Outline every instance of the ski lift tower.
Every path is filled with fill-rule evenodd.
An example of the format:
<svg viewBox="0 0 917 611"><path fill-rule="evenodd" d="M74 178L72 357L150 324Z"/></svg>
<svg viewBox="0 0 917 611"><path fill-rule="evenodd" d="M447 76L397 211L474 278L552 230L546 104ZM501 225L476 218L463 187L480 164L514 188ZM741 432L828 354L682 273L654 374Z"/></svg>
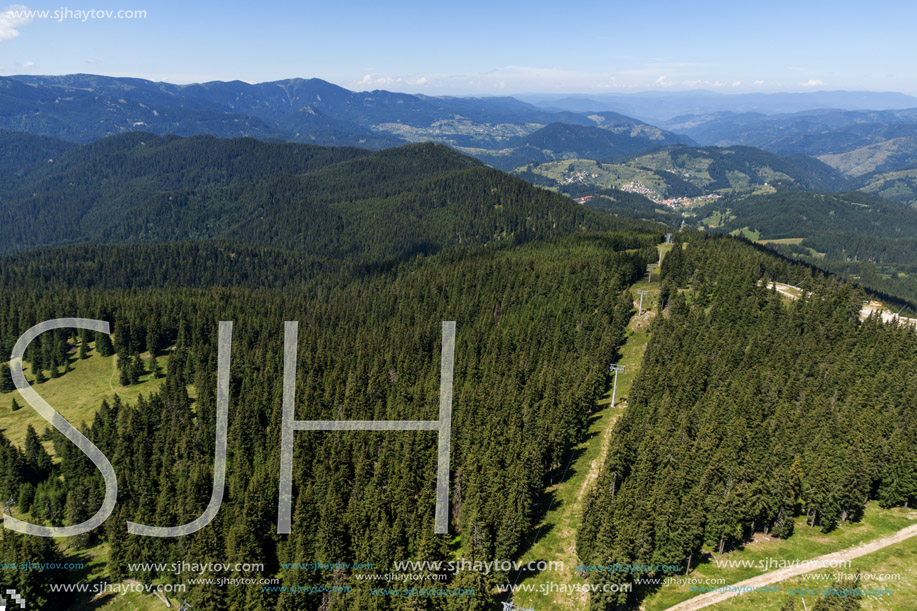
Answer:
<svg viewBox="0 0 917 611"><path fill-rule="evenodd" d="M648 274L649 274L648 278L648 282L652 282L652 274L657 268L658 270L658 264L649 264L647 267Z"/></svg>
<svg viewBox="0 0 917 611"><path fill-rule="evenodd" d="M667 233L665 236L666 239L665 244L672 244L673 233Z"/></svg>
<svg viewBox="0 0 917 611"><path fill-rule="evenodd" d="M610 364L610 372L615 374L614 375L613 391L611 405L612 409L615 405L616 399L616 392L618 376L618 372L623 374L625 370L625 366L616 364Z"/></svg>
<svg viewBox="0 0 917 611"><path fill-rule="evenodd" d="M638 289L637 292L638 296L640 297L638 313L638 316L642 315L642 311L643 301L644 297L647 296L649 291L645 289Z"/></svg>

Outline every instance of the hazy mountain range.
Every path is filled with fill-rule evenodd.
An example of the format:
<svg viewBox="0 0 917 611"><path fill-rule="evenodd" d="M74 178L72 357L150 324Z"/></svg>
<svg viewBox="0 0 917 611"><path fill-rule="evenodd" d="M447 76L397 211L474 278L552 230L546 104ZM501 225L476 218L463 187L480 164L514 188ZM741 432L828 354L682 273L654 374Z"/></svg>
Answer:
<svg viewBox="0 0 917 611"><path fill-rule="evenodd" d="M382 91L355 92L319 79L294 79L254 84L237 81L181 85L137 79L78 74L74 75L0 77L0 129L15 133L0 134L0 170L56 156L73 145L132 131L188 136L204 134L225 138L242 136L332 146L349 146L374 150L428 141L445 144L503 170L523 170L530 165L579 160L601 163L622 163L675 146L753 146L781 156L795 156L792 163L754 157L761 166L747 166L728 182L753 184L786 179L771 172L778 166L794 166L793 181L800 186L852 186L910 203L917 199L914 171L917 166L917 98L897 93L841 92L724 95L707 91L607 94L588 97L566 96L487 97L483 98L439 97ZM801 161L799 155L814 157L854 180L848 185L818 165ZM58 139L24 142L22 132ZM798 168L815 171L818 176L799 177ZM643 168L658 174L659 167ZM709 184L726 184L717 178ZM686 191L677 185L671 192Z"/></svg>
<svg viewBox="0 0 917 611"><path fill-rule="evenodd" d="M725 94L703 90L686 91L658 91L627 94L549 95L534 95L517 96L521 99L543 107L578 112L615 111L652 123L662 123L680 115L707 114L719 112L777 114L801 112L816 109L879 110L917 108L917 97L894 92L842 91L816 91L809 93L763 93Z"/></svg>

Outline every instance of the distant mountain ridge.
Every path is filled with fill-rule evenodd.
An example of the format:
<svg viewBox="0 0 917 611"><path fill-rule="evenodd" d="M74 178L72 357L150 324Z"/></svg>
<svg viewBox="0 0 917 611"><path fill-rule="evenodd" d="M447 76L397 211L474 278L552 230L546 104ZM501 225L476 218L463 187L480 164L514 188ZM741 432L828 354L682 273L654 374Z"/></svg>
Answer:
<svg viewBox="0 0 917 611"><path fill-rule="evenodd" d="M766 115L759 113L718 113L677 117L662 124L667 128L690 137L705 145L729 146L736 145L754 146L778 154L801 154L815 157L850 176L859 176L878 171L892 171L904 168L917 162L917 108L899 110L873 111L817 110L788 114Z"/></svg>
<svg viewBox="0 0 917 611"><path fill-rule="evenodd" d="M438 97L378 90L358 92L315 78L298 78L254 84L237 81L219 81L182 85L129 78L74 74L61 76L24 75L0 78L0 130L36 134L74 143L88 143L109 136L135 131L186 137L205 134L221 138L243 137L378 150L410 143L433 142L445 144L500 169L514 170L526 165L573 159L589 159L601 163L618 163L630 157L677 145L755 146L779 155L799 154L816 157L850 176L900 170L917 162L917 109L865 110L809 110L787 114L735 112L733 108L794 108L817 102L859 105L874 102L896 107L917 99L898 94L869 94L861 92L814 92L810 94L756 94L726 95L700 91L596 96L560 107L544 107L511 97ZM620 111L632 109L637 117L671 108L680 99L683 108L728 108L673 118L657 127ZM0 160L0 172L5 164L29 164L33 150L29 145L22 161ZM616 100L629 102L610 110Z"/></svg>
<svg viewBox="0 0 917 611"><path fill-rule="evenodd" d="M650 91L635 93L615 93L578 95L538 94L519 96L522 100L550 109L582 112L607 110L619 112L652 123L663 123L681 115L701 115L725 112L740 114L747 113L778 114L794 113L826 108L853 110L885 110L917 108L917 97L895 92L843 91L821 91L790 93L724 93L707 90L691 90L687 91Z"/></svg>
<svg viewBox="0 0 917 611"><path fill-rule="evenodd" d="M843 152L863 145L864 141L871 143L914 134L917 129L917 108L912 109L881 111L855 111L831 109L815 110L789 114L733 113L728 112L676 117L663 123L667 128L688 136L705 145L731 146L738 145L754 146L780 154L796 153L819 155Z"/></svg>
<svg viewBox="0 0 917 611"><path fill-rule="evenodd" d="M182 85L138 79L78 74L61 76L30 76L0 77L0 129L34 133L81 143L132 131L185 136L207 134L222 138L249 137L334 146L350 146L377 150L414 142L441 142L507 170L524 162L538 162L586 152L604 160L618 159L627 154L673 144L694 144L690 139L614 112L588 114L546 110L510 97L469 98L425 96L384 91L354 92L319 79L293 79L255 84L238 81ZM548 127L555 132L566 130L568 135L547 137L538 147L524 139Z"/></svg>
<svg viewBox="0 0 917 611"><path fill-rule="evenodd" d="M476 154L480 151L505 149L511 142L553 123L599 127L621 134L632 131L635 140L667 139L662 130L624 116L588 116L566 111L552 112L509 97L475 98L435 97L383 91L355 92L319 79L293 79L255 84L233 81L180 85L136 79L79 74L60 76L30 76L0 77L0 129L51 136L72 142L83 143L132 130L184 136L207 134L222 138L247 137L293 141L330 146L353 146L377 150L411 142L436 141Z"/></svg>

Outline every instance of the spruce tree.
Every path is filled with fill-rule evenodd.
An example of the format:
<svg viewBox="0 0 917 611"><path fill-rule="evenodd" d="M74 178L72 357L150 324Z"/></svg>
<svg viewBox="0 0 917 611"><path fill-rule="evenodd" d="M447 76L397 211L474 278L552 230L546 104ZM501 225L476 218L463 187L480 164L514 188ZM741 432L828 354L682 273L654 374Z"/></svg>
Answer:
<svg viewBox="0 0 917 611"><path fill-rule="evenodd" d="M138 356L132 356L124 368L128 371L128 377L131 385L137 385L140 381L140 377L145 374L145 371L142 359Z"/></svg>
<svg viewBox="0 0 917 611"><path fill-rule="evenodd" d="M163 377L162 369L158 362L156 356L151 353L149 364L149 369L150 373L154 379L159 379Z"/></svg>
<svg viewBox="0 0 917 611"><path fill-rule="evenodd" d="M109 335L101 332L96 332L95 335L96 349L99 355L103 357L111 357L115 352L114 347L111 339Z"/></svg>
<svg viewBox="0 0 917 611"><path fill-rule="evenodd" d="M24 513L28 513L31 509L35 495L35 488L31 483L25 482L19 486L18 504L18 510Z"/></svg>
<svg viewBox="0 0 917 611"><path fill-rule="evenodd" d="M24 444L24 458L28 466L32 473L33 481L38 482L44 480L50 473L53 466L53 462L50 456L45 449L36 431L31 424L28 425Z"/></svg>
<svg viewBox="0 0 917 611"><path fill-rule="evenodd" d="M0 393L8 393L16 389L11 374L11 367L6 363L0 364Z"/></svg>
<svg viewBox="0 0 917 611"><path fill-rule="evenodd" d="M119 384L122 386L128 386L132 384L130 374L129 367L125 366L119 366Z"/></svg>

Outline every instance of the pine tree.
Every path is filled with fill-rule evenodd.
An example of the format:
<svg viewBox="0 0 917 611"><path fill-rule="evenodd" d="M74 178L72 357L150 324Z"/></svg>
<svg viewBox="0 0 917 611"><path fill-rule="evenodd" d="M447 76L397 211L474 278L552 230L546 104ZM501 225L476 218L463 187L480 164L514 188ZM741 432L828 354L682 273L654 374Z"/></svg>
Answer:
<svg viewBox="0 0 917 611"><path fill-rule="evenodd" d="M35 495L35 488L31 483L25 482L20 485L18 499L18 510L27 514L31 509Z"/></svg>
<svg viewBox="0 0 917 611"><path fill-rule="evenodd" d="M27 464L33 475L33 481L38 482L44 480L50 473L53 466L53 462L51 457L44 448L38 435L34 428L28 424L24 445L24 457Z"/></svg>
<svg viewBox="0 0 917 611"><path fill-rule="evenodd" d="M88 334L84 330L80 336L79 359L82 360L89 358Z"/></svg>
<svg viewBox="0 0 917 611"><path fill-rule="evenodd" d="M0 364L0 393L9 393L16 389L12 379L11 368L7 363Z"/></svg>
<svg viewBox="0 0 917 611"><path fill-rule="evenodd" d="M109 335L101 332L96 332L95 335L96 349L99 355L103 357L111 357L115 352L114 347L111 339Z"/></svg>
<svg viewBox="0 0 917 611"><path fill-rule="evenodd" d="M121 366L119 369L119 384L122 386L128 386L132 384L130 373L131 368L127 366ZM119 365L121 362L119 359Z"/></svg>
<svg viewBox="0 0 917 611"><path fill-rule="evenodd" d="M162 369L157 360L156 356L151 353L149 364L149 369L151 374L154 379L159 379L163 377Z"/></svg>
<svg viewBox="0 0 917 611"><path fill-rule="evenodd" d="M20 409L21 409L21 407L17 402L15 398L12 399L11 411L14 412Z"/></svg>
<svg viewBox="0 0 917 611"><path fill-rule="evenodd" d="M142 359L138 356L131 357L125 367L128 372L129 383L134 386L140 382L140 377L145 374L145 370Z"/></svg>

